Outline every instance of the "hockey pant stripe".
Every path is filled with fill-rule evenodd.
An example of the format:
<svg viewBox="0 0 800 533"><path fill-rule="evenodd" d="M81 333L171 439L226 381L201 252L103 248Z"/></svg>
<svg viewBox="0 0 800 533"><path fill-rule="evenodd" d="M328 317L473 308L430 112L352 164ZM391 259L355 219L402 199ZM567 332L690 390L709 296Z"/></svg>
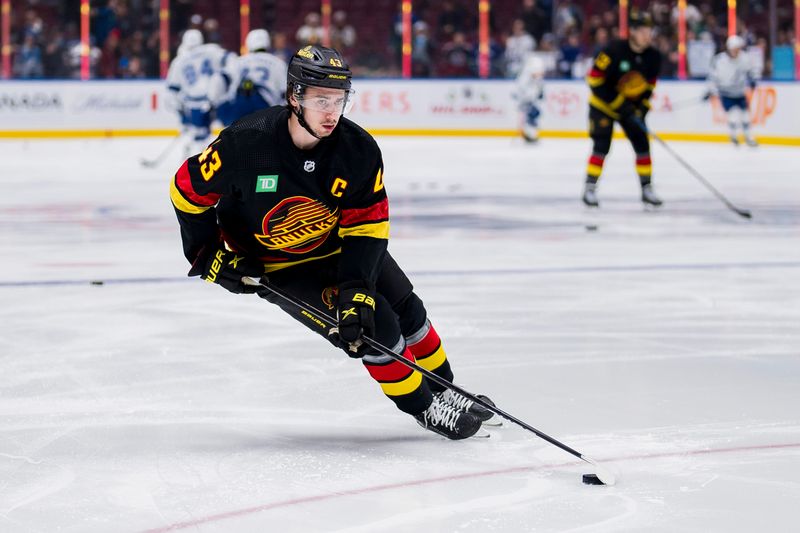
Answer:
<svg viewBox="0 0 800 533"><path fill-rule="evenodd" d="M405 395L415 392L422 383L422 374L387 356L383 355L375 356L367 355L361 360L371 377L377 381L387 396L398 396ZM393 349L396 353L402 349L402 356L409 361L415 362L415 358L408 348L403 348L404 342L402 338Z"/></svg>
<svg viewBox="0 0 800 533"><path fill-rule="evenodd" d="M602 173L603 166L604 162L604 156L597 154L592 154L589 159L587 170L587 175L594 178L599 178Z"/></svg>
<svg viewBox="0 0 800 533"><path fill-rule="evenodd" d="M651 159L650 154L637 154L636 161L636 172L641 176L650 176L652 173L652 163Z"/></svg>
<svg viewBox="0 0 800 533"><path fill-rule="evenodd" d="M434 371L447 362L446 354L442 346L441 340L429 320L426 319L424 326L418 331L406 339L409 349L417 361L419 365L428 370Z"/></svg>

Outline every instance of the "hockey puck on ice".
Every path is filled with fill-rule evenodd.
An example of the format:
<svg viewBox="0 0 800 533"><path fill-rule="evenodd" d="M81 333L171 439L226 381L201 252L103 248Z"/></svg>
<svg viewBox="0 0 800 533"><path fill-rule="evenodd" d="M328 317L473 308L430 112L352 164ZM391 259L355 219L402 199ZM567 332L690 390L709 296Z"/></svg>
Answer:
<svg viewBox="0 0 800 533"><path fill-rule="evenodd" d="M104 284L105 283L101 280L94 280L90 281L90 283L91 285L100 286Z"/></svg>
<svg viewBox="0 0 800 533"><path fill-rule="evenodd" d="M596 231L598 230L598 226L596 225L586 225L585 227L586 231Z"/></svg>
<svg viewBox="0 0 800 533"><path fill-rule="evenodd" d="M584 474L582 477L582 483L589 485L603 485L604 483L599 479L597 475L593 474Z"/></svg>

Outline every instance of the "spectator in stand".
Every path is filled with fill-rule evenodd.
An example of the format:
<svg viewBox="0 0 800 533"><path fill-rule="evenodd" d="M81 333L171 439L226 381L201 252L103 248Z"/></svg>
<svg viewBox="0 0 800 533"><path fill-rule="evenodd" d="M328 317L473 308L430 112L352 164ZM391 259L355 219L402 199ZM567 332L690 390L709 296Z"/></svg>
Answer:
<svg viewBox="0 0 800 533"><path fill-rule="evenodd" d="M33 37L34 41L38 43L41 38L44 26L44 23L34 9L28 9L25 13L24 20L24 24L22 32L22 39L29 35Z"/></svg>
<svg viewBox="0 0 800 533"><path fill-rule="evenodd" d="M46 30L45 45L42 56L44 75L47 78L65 78L67 74L64 67L65 62L64 55L66 50L65 43L64 34L58 26L53 25Z"/></svg>
<svg viewBox="0 0 800 533"><path fill-rule="evenodd" d="M92 9L92 18L90 27L95 40L95 43L105 51L105 47L106 41L113 30L117 29L118 33L117 38L117 45L119 40L119 25L117 13L118 4L118 0L108 0L106 5ZM101 77L105 77L101 72Z"/></svg>
<svg viewBox="0 0 800 533"><path fill-rule="evenodd" d="M337 10L332 14L331 31L331 47L341 52L346 58L349 54L349 50L355 45L357 36L356 31L347 21L347 15L345 11L341 10Z"/></svg>
<svg viewBox="0 0 800 533"><path fill-rule="evenodd" d="M419 78L429 78L433 73L433 61L434 47L429 34L428 24L423 21L418 21L413 24L412 51L411 57L412 61L412 76Z"/></svg>
<svg viewBox="0 0 800 533"><path fill-rule="evenodd" d="M594 57L608 45L610 41L610 38L608 30L605 27L601 26L594 29L592 52L592 57Z"/></svg>
<svg viewBox="0 0 800 533"><path fill-rule="evenodd" d="M661 69L659 74L659 78L673 78L677 77L677 66L678 58L677 47L672 41L669 35L661 33L657 36L654 45L662 55Z"/></svg>
<svg viewBox="0 0 800 533"><path fill-rule="evenodd" d="M512 24L512 34L506 39L505 46L506 77L511 78L516 78L521 70L526 58L528 54L536 49L536 42L532 36L526 31L525 24L522 19L515 19Z"/></svg>
<svg viewBox="0 0 800 533"><path fill-rule="evenodd" d="M573 66L581 59L582 53L580 38L580 34L576 29L569 33L565 42L560 47L559 54L558 67L559 77L566 79L573 78Z"/></svg>
<svg viewBox="0 0 800 533"><path fill-rule="evenodd" d="M700 11L695 5L687 3L685 13L685 17L687 28L698 33L702 25L704 15ZM671 11L671 18L670 22L673 27L677 27L679 15L679 10L676 4ZM660 19L654 18L654 22L658 23ZM710 11L710 6L707 7Z"/></svg>
<svg viewBox="0 0 800 533"><path fill-rule="evenodd" d="M526 32L530 34L536 42L540 42L544 33L550 30L550 17L545 10L538 5L537 0L523 0L522 10L519 16L524 22Z"/></svg>
<svg viewBox="0 0 800 533"><path fill-rule="evenodd" d="M272 39L272 46L271 53L288 64L289 61L296 50L288 45L286 34L282 32L276 32L271 35Z"/></svg>
<svg viewBox="0 0 800 533"><path fill-rule="evenodd" d="M451 0L443 0L442 7L438 19L438 28L441 34L442 38L450 39L453 34L457 32L463 33L469 30L468 25L469 16L462 4L457 4Z"/></svg>
<svg viewBox="0 0 800 533"><path fill-rule="evenodd" d="M300 27L296 33L295 38L299 47L301 47L313 44L321 44L324 37L324 30L321 26L321 19L319 14L315 12L312 12L307 14L304 20L304 25Z"/></svg>
<svg viewBox="0 0 800 533"><path fill-rule="evenodd" d="M107 36L104 44L102 48L102 53L98 63L98 77L104 79L112 79L119 78L121 74L119 67L120 60L122 55L120 48L120 30L115 27Z"/></svg>
<svg viewBox="0 0 800 533"><path fill-rule="evenodd" d="M439 74L443 77L452 77L454 78L474 76L474 47L468 42L464 33L460 32L455 32L452 36L451 40L443 45L441 51L442 60L438 69Z"/></svg>
<svg viewBox="0 0 800 533"><path fill-rule="evenodd" d="M138 56L134 56L128 57L123 57L120 64L121 76L124 79L143 79L148 77L144 69L142 59Z"/></svg>
<svg viewBox="0 0 800 533"><path fill-rule="evenodd" d="M222 38L219 26L219 22L214 18L207 18L203 23L203 29L202 29L205 40L205 43L210 43L219 44L222 42Z"/></svg>
<svg viewBox="0 0 800 533"><path fill-rule="evenodd" d="M617 16L618 18L618 11L609 9L603 12L601 16L602 20L602 25L610 30L611 35L610 36L612 40L619 38L619 30Z"/></svg>
<svg viewBox="0 0 800 533"><path fill-rule="evenodd" d="M73 39L68 43L65 56L68 70L68 77L72 79L81 79L82 57L82 52L83 46L79 39ZM90 38L89 63L89 78L97 78L97 70L100 59L102 56L102 52L94 43L94 37Z"/></svg>
<svg viewBox="0 0 800 533"><path fill-rule="evenodd" d="M38 79L44 77L44 72L41 49L37 43L34 34L30 33L26 33L24 37L23 43L18 49L14 56L14 60L12 68L13 76L20 79Z"/></svg>
<svg viewBox="0 0 800 533"><path fill-rule="evenodd" d="M580 8L571 0L564 0L558 4L555 16L555 26L554 30L557 37L564 39L573 31L581 32L583 23L583 14Z"/></svg>
<svg viewBox="0 0 800 533"><path fill-rule="evenodd" d="M507 38L505 34L501 33L496 36L496 31L489 34L489 62L490 68L489 77L494 78L502 78L506 76L505 53L505 48L504 44Z"/></svg>

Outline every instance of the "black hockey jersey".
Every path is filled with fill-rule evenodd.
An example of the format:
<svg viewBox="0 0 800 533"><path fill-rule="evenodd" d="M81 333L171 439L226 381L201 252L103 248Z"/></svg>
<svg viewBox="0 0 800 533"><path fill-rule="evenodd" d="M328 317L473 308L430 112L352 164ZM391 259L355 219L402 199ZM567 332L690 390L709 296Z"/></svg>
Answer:
<svg viewBox="0 0 800 533"><path fill-rule="evenodd" d="M386 250L389 231L388 202L383 183L383 166L381 152L373 138L356 124L342 117L334 133L309 150L301 150L293 144L288 129L289 107L273 107L248 116L222 131L203 153L188 158L173 177L170 194L180 224L185 256L191 263L204 245L223 240L230 249L263 261L266 273L298 264L340 254L339 281L363 280L375 283L381 258Z"/></svg>
<svg viewBox="0 0 800 533"><path fill-rule="evenodd" d="M648 47L642 53L637 53L632 50L627 40L615 40L597 54L587 78L591 91L589 102L591 106L596 108L613 118L618 118L616 111L626 100L649 107L649 100L654 90L661 65L661 54L654 47Z"/></svg>

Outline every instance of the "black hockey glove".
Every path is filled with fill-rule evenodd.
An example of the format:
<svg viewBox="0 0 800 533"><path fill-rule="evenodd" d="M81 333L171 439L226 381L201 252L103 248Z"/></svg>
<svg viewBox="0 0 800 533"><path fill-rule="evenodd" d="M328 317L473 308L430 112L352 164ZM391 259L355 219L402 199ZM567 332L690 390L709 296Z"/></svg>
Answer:
<svg viewBox="0 0 800 533"><path fill-rule="evenodd" d="M243 284L241 279L245 276L252 276L258 278L264 274L264 266L259 262L228 250L221 244L203 246L188 273L189 277L198 276L207 281L218 284L233 293L240 294L245 293L249 294L254 293L260 287Z"/></svg>
<svg viewBox="0 0 800 533"><path fill-rule="evenodd" d="M362 335L373 337L375 328L375 299L374 291L364 287L365 283L358 281L339 284L339 293L337 299L337 313L339 345L347 351L350 357L362 357L370 347L361 340Z"/></svg>

